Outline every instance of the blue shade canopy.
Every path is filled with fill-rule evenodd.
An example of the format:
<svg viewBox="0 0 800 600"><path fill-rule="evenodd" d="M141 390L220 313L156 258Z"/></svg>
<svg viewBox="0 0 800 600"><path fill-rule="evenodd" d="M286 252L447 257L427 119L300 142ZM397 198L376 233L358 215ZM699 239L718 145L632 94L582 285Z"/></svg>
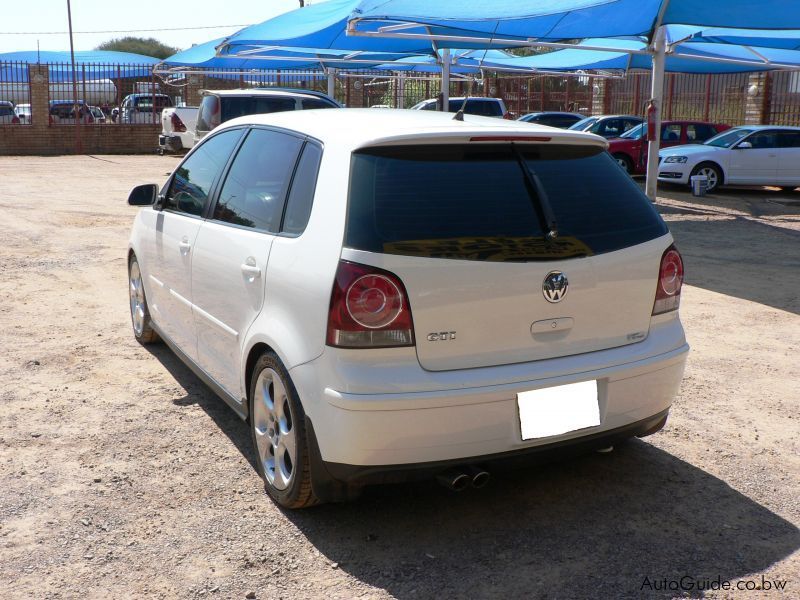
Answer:
<svg viewBox="0 0 800 600"><path fill-rule="evenodd" d="M651 57L646 54L630 54L623 50L634 52L644 50L648 44L643 40L621 39L586 39L574 48L525 57L492 58L481 62L485 69L512 70L561 71L578 71L652 69ZM687 73L732 73L770 70L777 67L764 64L759 65L757 56L744 47L706 43L688 42L676 47L674 53L667 55L665 68L666 72ZM765 48L755 48L763 57L783 67L800 67L800 51ZM585 50L582 46L612 48L619 51ZM695 60L689 56L700 56L714 60ZM739 64L731 61L744 61L751 64Z"/></svg>
<svg viewBox="0 0 800 600"><path fill-rule="evenodd" d="M318 69L325 67L345 69L368 68L381 64L410 56L403 53L358 52L343 50L294 47L242 46L237 48L239 54L218 56L215 49L227 39L220 38L193 47L178 53L164 60L162 65L166 67L187 67L201 69L231 69L241 71L257 70ZM349 62L353 59L359 63Z"/></svg>
<svg viewBox="0 0 800 600"><path fill-rule="evenodd" d="M788 50L800 50L800 30L773 31L744 29L716 28L702 28L691 35L691 41L705 42L723 44L774 48Z"/></svg>
<svg viewBox="0 0 800 600"><path fill-rule="evenodd" d="M432 52L431 43L427 41L411 40L372 39L347 36L346 31L347 20L352 12L359 4L361 0L329 0L279 15L262 23L245 28L229 37L219 48L219 54L236 54L243 49L251 48L255 46L273 46L357 51L420 54Z"/></svg>
<svg viewBox="0 0 800 600"><path fill-rule="evenodd" d="M152 66L158 63L159 59L137 54L108 51L76 51L77 79L82 81L84 72L87 80L143 77L150 78ZM26 51L20 52L0 53L0 81L8 81L24 83L28 81L28 71L26 63L32 64L40 63L49 65L49 77L51 82L72 81L70 52L66 51L61 52L47 51Z"/></svg>
<svg viewBox="0 0 800 600"><path fill-rule="evenodd" d="M613 0L466 0L363 0L353 12L350 25L356 32L375 33L379 27L413 25L405 29L395 29L394 34L430 34L436 36L459 36L477 41L508 40L526 41L533 38L545 41L595 37L652 36L664 4L662 23L713 27L782 30L800 29L800 2L793 0L715 0ZM440 45L464 45L465 39L445 41L440 39Z"/></svg>

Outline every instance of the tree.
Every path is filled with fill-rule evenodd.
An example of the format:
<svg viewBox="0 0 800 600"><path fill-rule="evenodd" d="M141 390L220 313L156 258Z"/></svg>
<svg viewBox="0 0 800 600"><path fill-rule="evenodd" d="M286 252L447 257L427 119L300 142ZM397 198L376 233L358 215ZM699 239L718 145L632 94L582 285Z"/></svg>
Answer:
<svg viewBox="0 0 800 600"><path fill-rule="evenodd" d="M103 43L96 47L95 50L114 51L133 53L164 59L180 51L179 48L169 46L153 38L143 38L131 36L116 38Z"/></svg>

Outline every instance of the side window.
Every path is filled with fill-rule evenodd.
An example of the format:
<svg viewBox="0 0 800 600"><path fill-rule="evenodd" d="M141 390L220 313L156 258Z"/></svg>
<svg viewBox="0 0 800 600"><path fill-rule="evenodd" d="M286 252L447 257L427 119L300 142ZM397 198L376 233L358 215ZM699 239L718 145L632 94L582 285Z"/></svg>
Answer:
<svg viewBox="0 0 800 600"><path fill-rule="evenodd" d="M689 124L687 127L687 141L702 142L716 135L716 131L712 126L703 124Z"/></svg>
<svg viewBox="0 0 800 600"><path fill-rule="evenodd" d="M226 178L214 210L213 219L228 223L277 233L282 213L285 195L295 167L302 140L287 134L261 129L253 129L241 147L234 160Z"/></svg>
<svg viewBox="0 0 800 600"><path fill-rule="evenodd" d="M596 127L596 134L607 137L617 137L623 133L623 123L621 119L610 119L599 123Z"/></svg>
<svg viewBox="0 0 800 600"><path fill-rule="evenodd" d="M329 102L319 99L302 99L301 103L304 110L313 109L332 108L336 107Z"/></svg>
<svg viewBox="0 0 800 600"><path fill-rule="evenodd" d="M212 185L226 164L242 133L240 129L236 129L223 132L207 139L177 168L166 196L164 208L197 216L201 215L206 204Z"/></svg>
<svg viewBox="0 0 800 600"><path fill-rule="evenodd" d="M297 168L287 202L282 231L288 234L298 236L303 233L310 217L322 152L321 148L316 143L308 142L305 146Z"/></svg>
<svg viewBox="0 0 800 600"><path fill-rule="evenodd" d="M210 131L220 123L220 101L217 96L207 95L201 101L195 127L197 131Z"/></svg>
<svg viewBox="0 0 800 600"><path fill-rule="evenodd" d="M675 142L680 141L681 131L681 124L670 124L662 127L662 141Z"/></svg>
<svg viewBox="0 0 800 600"><path fill-rule="evenodd" d="M622 131L623 133L627 131L640 124L642 122L640 121L632 120L628 119L624 119L626 120L623 120L623 126Z"/></svg>
<svg viewBox="0 0 800 600"><path fill-rule="evenodd" d="M754 149L769 149L777 147L777 132L773 131L766 131L753 134L745 140L743 140L751 143Z"/></svg>
<svg viewBox="0 0 800 600"><path fill-rule="evenodd" d="M800 132L784 131L778 133L778 148L793 148L800 149Z"/></svg>

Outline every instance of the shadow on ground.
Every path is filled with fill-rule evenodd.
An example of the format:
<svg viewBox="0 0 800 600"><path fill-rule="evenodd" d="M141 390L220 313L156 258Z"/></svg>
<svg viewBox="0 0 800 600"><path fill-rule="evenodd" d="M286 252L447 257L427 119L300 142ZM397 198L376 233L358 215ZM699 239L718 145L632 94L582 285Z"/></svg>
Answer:
<svg viewBox="0 0 800 600"><path fill-rule="evenodd" d="M489 487L456 495L431 482L367 488L361 499L347 504L325 505L302 511L283 513L323 555L360 581L382 589L399 598L456 597L673 597L677 593L642 587L646 577L652 582L689 576L701 580L733 580L763 570L800 548L800 530L708 473L645 442L634 440L609 455L595 454L530 470L496 473ZM188 393L176 405L199 405L252 465L255 461L247 426L163 345L150 349Z"/></svg>
<svg viewBox="0 0 800 600"><path fill-rule="evenodd" d="M764 190L735 190L720 190L712 199L692 199L691 195L665 190L669 197L692 203L692 207L658 204L658 209L667 221L686 264L686 280L688 284L800 314L800 231L779 226L782 217L797 219L798 208L788 208L779 203L800 200L800 193L774 193ZM737 216L716 207L709 202L724 203L728 201L733 202L748 212L745 216ZM769 219L754 220L748 216L757 217L768 216Z"/></svg>

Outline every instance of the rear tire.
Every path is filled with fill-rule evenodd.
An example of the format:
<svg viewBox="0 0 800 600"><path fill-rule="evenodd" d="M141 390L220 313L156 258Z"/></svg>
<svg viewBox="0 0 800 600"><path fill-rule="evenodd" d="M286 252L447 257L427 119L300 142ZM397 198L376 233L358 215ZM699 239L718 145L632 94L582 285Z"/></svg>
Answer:
<svg viewBox="0 0 800 600"><path fill-rule="evenodd" d="M719 188L723 183L723 177L721 169L716 164L707 162L698 165L693 169L690 176L705 175L708 179L708 183L707 192L709 193Z"/></svg>
<svg viewBox="0 0 800 600"><path fill-rule="evenodd" d="M285 508L294 509L306 508L318 503L312 487L309 455L304 411L295 388L284 365L274 352L266 352L258 360L253 370L249 390L249 421L252 441L256 454L258 472L264 482L265 490L274 501Z"/></svg>
<svg viewBox="0 0 800 600"><path fill-rule="evenodd" d="M626 155L621 153L613 154L613 157L616 161L629 175L633 173L633 164L630 158Z"/></svg>
<svg viewBox="0 0 800 600"><path fill-rule="evenodd" d="M129 294L131 318L135 338L140 344L145 345L153 343L159 340L159 336L152 327L140 268L135 254L132 254L129 263Z"/></svg>

